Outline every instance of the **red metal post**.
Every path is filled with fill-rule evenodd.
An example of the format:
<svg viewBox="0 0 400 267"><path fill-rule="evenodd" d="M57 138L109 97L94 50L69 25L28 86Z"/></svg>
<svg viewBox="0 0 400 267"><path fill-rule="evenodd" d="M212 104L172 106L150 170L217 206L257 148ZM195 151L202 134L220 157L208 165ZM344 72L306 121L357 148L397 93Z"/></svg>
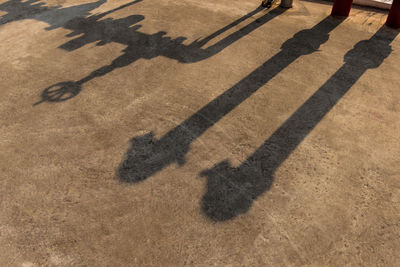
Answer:
<svg viewBox="0 0 400 267"><path fill-rule="evenodd" d="M393 0L393 1L386 23L387 26L394 28L400 28L400 0Z"/></svg>
<svg viewBox="0 0 400 267"><path fill-rule="evenodd" d="M349 16L353 0L334 0L334 3L332 9L331 15L334 16L342 16L346 17Z"/></svg>

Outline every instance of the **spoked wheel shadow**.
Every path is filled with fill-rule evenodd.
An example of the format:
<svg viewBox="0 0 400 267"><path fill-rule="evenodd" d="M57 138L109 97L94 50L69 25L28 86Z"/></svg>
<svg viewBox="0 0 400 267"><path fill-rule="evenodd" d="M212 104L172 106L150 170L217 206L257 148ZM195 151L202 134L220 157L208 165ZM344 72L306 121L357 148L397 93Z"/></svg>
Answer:
<svg viewBox="0 0 400 267"><path fill-rule="evenodd" d="M75 82L69 81L65 82L61 82L53 85L47 88L42 92L41 97L42 99L38 102L32 105L35 106L44 102L62 102L72 98L79 94L82 89L81 85Z"/></svg>

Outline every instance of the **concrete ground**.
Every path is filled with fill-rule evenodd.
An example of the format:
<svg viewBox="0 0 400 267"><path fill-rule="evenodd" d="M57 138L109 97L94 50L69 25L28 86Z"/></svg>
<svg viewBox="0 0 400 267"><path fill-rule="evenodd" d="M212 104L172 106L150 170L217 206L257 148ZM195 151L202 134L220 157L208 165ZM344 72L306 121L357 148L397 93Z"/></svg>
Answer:
<svg viewBox="0 0 400 267"><path fill-rule="evenodd" d="M0 266L344 266L396 266L399 262L400 234L400 32L382 26L387 16L383 11L355 8L346 20L330 17L330 2L295 1L294 8L287 10L274 6L269 10L258 9L259 0L164 0L108 1L54 0L42 1L0 0Z"/></svg>

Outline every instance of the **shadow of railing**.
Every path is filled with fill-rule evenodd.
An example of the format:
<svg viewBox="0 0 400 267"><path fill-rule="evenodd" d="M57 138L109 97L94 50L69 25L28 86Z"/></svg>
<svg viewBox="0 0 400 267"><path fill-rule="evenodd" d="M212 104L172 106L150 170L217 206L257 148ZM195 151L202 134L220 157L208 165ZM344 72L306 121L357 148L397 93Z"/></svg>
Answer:
<svg viewBox="0 0 400 267"><path fill-rule="evenodd" d="M160 171L167 166L174 163L181 165L185 164L185 157L189 150L191 143L222 118L250 96L280 72L301 56L310 54L318 50L321 45L328 41L330 32L340 24L342 20L330 17L327 17L311 29L301 31L285 42L281 47L281 51L225 92L202 108L186 120L163 136L157 141L151 132L145 135L133 138L123 161L118 168L118 176L122 182L135 183L142 181Z"/></svg>
<svg viewBox="0 0 400 267"><path fill-rule="evenodd" d="M277 169L335 105L368 69L377 68L392 51L390 44L399 32L382 27L377 33L368 40L360 41L344 57L344 65L323 85L284 123L275 131L269 139L238 167L232 167L228 159L216 165L211 169L203 171L202 175L207 177L207 191L202 200L202 209L208 217L216 221L225 221L248 211L255 199L269 189L273 181L273 175Z"/></svg>

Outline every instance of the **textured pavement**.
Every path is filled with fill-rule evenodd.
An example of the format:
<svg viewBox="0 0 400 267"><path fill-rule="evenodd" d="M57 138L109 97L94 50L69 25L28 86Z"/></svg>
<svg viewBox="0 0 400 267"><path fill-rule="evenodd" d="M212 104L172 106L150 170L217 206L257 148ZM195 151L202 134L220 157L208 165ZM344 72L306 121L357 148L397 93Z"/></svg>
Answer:
<svg viewBox="0 0 400 267"><path fill-rule="evenodd" d="M260 2L251 0L167 0L105 1L52 0L44 1L0 0L0 266L387 266L396 266L399 261L400 235L400 33L384 26L387 12L355 7L347 19L330 18L331 2L295 1L292 9L282 9L275 5L269 10L259 8Z"/></svg>

